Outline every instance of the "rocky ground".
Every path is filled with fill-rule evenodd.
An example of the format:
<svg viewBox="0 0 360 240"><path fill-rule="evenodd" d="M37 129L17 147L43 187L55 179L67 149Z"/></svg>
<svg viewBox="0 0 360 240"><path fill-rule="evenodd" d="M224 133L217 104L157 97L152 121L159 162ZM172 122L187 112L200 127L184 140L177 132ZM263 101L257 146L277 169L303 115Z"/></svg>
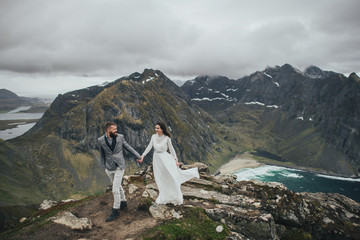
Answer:
<svg viewBox="0 0 360 240"><path fill-rule="evenodd" d="M154 203L158 193L150 168L136 175L125 176L123 184L127 193L128 203L128 208L122 211L119 219L109 223L105 222L106 217L110 214L112 205L112 195L111 191L79 201L59 203L45 210L41 210L26 220L16 228L2 234L1 239L144 239L360 239L360 204L340 194L308 193L296 193L289 190L283 185L278 183L266 183L258 181L236 181L236 177L232 175L225 175L211 176L206 165L200 164L195 164L181 167L184 168L199 166L201 178L191 180L182 186L185 201L182 206L164 205L158 205Z"/></svg>

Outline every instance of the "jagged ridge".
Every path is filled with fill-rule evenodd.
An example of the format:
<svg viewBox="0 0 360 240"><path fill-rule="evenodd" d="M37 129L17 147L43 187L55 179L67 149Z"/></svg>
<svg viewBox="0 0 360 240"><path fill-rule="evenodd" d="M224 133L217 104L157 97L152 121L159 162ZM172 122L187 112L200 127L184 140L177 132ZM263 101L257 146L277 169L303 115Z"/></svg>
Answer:
<svg viewBox="0 0 360 240"><path fill-rule="evenodd" d="M240 122L242 128L251 128L251 121L253 126L253 136L259 130L264 134L263 138L269 138L266 144L261 143L254 146L261 150L270 152L288 161L304 166L309 166L349 176L358 176L360 169L360 134L359 130L360 102L360 89L359 78L353 73L347 78L341 74L322 70L314 66L310 67L303 73L286 63L283 67L268 68L245 77L235 80L224 77L215 77L203 76L187 82L181 87L190 97L192 101L210 113L221 122L229 126Z"/></svg>
<svg viewBox="0 0 360 240"><path fill-rule="evenodd" d="M16 162L19 166L15 175L4 170L1 175L6 177L3 183L6 187L0 201L9 204L21 204L38 203L41 196L56 199L79 196L98 192L108 183L108 179L100 166L96 139L104 133L103 126L106 121L113 121L118 124L119 132L125 135L128 142L140 153L145 149L154 131L155 123L159 120L164 121L170 128L173 135L173 144L181 161L187 163L198 161L205 162L215 169L236 153L229 149L230 143L225 143L222 136L227 135L235 135L221 125L209 115L192 103L182 90L159 71L147 69L141 74L137 73L119 79L105 86L95 86L67 93L57 97L43 116L32 129L23 136L4 142L0 142L0 147L5 151L13 154L5 155L1 159L4 165L10 165ZM18 190L30 186L37 186L31 196L25 191ZM33 177L24 181L16 178L16 174L28 176L29 172ZM130 172L139 168L133 162L128 161ZM151 162L151 153L145 161ZM133 156L125 156L130 160L134 160Z"/></svg>

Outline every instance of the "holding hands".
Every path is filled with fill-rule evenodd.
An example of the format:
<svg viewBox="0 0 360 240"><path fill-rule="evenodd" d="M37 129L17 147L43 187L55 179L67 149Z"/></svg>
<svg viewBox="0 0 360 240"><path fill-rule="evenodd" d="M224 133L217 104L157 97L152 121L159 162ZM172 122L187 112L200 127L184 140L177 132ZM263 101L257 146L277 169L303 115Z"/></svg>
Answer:
<svg viewBox="0 0 360 240"><path fill-rule="evenodd" d="M137 162L142 163L144 158L144 155L142 155L141 158L136 160Z"/></svg>

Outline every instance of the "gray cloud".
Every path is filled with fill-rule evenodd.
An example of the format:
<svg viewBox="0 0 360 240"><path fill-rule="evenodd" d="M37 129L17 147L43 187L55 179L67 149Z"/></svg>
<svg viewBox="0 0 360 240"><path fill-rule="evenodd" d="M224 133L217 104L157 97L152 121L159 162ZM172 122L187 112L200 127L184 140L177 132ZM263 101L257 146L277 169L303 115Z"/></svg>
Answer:
<svg viewBox="0 0 360 240"><path fill-rule="evenodd" d="M360 6L358 0L344 0L292 1L282 0L270 1L266 0L248 1L228 0L224 1L206 0L194 1L186 0L182 1L138 0L127 1L113 0L104 1L96 0L69 0L57 1L35 0L31 1L3 0L0 4L0 72L23 74L38 73L71 75L122 76L147 68L155 68L173 76L191 76L203 74L218 74L236 78L263 69L268 65L272 66L289 63L301 69L311 65L316 65L324 69L345 73L360 72L360 48L358 42L360 38L360 16L357 12Z"/></svg>

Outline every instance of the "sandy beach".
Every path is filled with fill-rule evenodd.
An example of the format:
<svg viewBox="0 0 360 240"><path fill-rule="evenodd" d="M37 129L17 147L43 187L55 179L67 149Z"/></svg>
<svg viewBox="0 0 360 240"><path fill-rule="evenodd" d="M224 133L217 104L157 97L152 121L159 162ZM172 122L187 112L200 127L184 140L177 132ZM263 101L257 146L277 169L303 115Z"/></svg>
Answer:
<svg viewBox="0 0 360 240"><path fill-rule="evenodd" d="M247 153L237 155L227 163L223 165L218 169L220 172L220 174L225 174L229 173L245 168L249 168L258 167L265 164L260 163L253 158L250 154L246 152Z"/></svg>

